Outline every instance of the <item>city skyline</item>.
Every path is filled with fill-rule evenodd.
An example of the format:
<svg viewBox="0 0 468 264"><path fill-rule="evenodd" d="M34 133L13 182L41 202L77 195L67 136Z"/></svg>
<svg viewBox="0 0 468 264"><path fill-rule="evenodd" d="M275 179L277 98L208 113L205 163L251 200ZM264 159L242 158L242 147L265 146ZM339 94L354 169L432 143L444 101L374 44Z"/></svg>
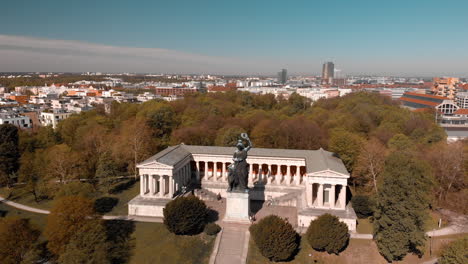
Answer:
<svg viewBox="0 0 468 264"><path fill-rule="evenodd" d="M165 3L153 3L149 1L130 3L101 1L92 5L86 1L71 4L58 1L34 2L23 3L10 1L4 4L5 15L0 20L0 56L2 60L0 71L137 72L239 74L274 74L278 68L285 68L292 74L320 74L322 62L333 61L346 74L394 75L403 76L468 76L468 53L464 49L468 44L468 36L463 34L468 21L463 11L468 5L465 1L453 1L442 7L438 1L424 1L424 5L412 2L394 1L390 3L376 3L372 1L340 1L332 3L295 1L287 4L277 1L248 3L244 2L220 3L214 1Z"/></svg>

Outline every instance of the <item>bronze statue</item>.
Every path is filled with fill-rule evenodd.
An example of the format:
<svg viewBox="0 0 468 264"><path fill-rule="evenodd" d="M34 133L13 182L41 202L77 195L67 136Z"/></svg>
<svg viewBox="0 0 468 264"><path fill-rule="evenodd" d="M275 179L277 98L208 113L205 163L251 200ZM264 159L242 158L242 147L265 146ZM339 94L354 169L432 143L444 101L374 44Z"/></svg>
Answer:
<svg viewBox="0 0 468 264"><path fill-rule="evenodd" d="M248 181L248 176L249 167L248 169L249 164L246 162L248 151L252 148L252 144L247 134L242 132L241 137L236 145L237 149L233 156L233 163L229 165L228 170L228 178L229 186L228 191L247 191L248 189L247 185ZM244 145L244 139L247 143L247 146Z"/></svg>

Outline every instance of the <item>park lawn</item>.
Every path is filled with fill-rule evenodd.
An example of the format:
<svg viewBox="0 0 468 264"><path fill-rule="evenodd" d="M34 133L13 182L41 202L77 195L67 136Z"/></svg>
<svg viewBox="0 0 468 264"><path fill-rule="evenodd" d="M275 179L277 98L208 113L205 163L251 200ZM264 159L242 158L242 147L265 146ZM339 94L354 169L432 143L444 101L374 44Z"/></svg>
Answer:
<svg viewBox="0 0 468 264"><path fill-rule="evenodd" d="M351 239L347 248L338 255L330 255L325 252L318 252L312 249L304 238L302 238L300 252L290 261L285 263L297 264L302 263L306 264L311 263L322 263L345 264L345 263L356 264L364 263L383 264L388 262L379 254L377 246L373 240L359 239ZM425 254L420 258L413 254L408 254L403 260L398 262L407 264L420 263L431 260L439 255L442 247L453 240L463 237L465 235L461 234L433 238L432 242L428 238L425 248ZM249 250L247 260L247 264L252 264L275 263L269 261L261 255L257 247L252 239L250 239L249 246ZM432 255L431 252L431 243L432 245Z"/></svg>
<svg viewBox="0 0 468 264"><path fill-rule="evenodd" d="M9 189L5 188L0 188L0 195L6 198L9 196L9 200L25 205L32 207L46 210L50 210L53 205L53 200L42 200L38 202L34 201L34 197L31 193L24 191L23 187L14 187ZM139 186L138 182L133 183L135 184L129 186L114 194L108 194L101 190L98 192L99 196L95 198L110 197L118 199L118 202L114 208L107 214L112 215L128 215L128 207L127 203L132 199L139 194ZM111 187L115 187L119 185L124 184L128 182L128 180L124 180L113 184Z"/></svg>
<svg viewBox="0 0 468 264"><path fill-rule="evenodd" d="M364 219L359 219L358 217L357 221L356 232L360 234L373 234L373 225L368 218Z"/></svg>
<svg viewBox="0 0 468 264"><path fill-rule="evenodd" d="M139 264L162 263L166 264L191 263L208 263L214 244L215 236L209 236L203 233L195 236L177 236L169 232L163 224L159 223L143 223L137 222L135 228L133 235L136 245L129 263Z"/></svg>
<svg viewBox="0 0 468 264"><path fill-rule="evenodd" d="M116 206L108 213L106 214L111 215L127 215L128 213L128 202L132 199L139 194L140 191L139 182L135 182L131 187L116 194L107 194L103 196L109 197L113 197L118 199L118 202Z"/></svg>
<svg viewBox="0 0 468 264"><path fill-rule="evenodd" d="M50 210L53 205L53 200L42 200L38 202L34 201L34 196L30 193L25 191L22 187L15 187L8 189L5 187L1 188L0 189L0 195L5 198L8 198L8 200L16 202L24 205L41 209L46 210Z"/></svg>
<svg viewBox="0 0 468 264"><path fill-rule="evenodd" d="M10 206L3 203L0 203L0 217L16 216L17 217L30 219L30 223L34 225L37 229L41 230L41 232L43 231L46 225L47 219L47 215L20 210Z"/></svg>

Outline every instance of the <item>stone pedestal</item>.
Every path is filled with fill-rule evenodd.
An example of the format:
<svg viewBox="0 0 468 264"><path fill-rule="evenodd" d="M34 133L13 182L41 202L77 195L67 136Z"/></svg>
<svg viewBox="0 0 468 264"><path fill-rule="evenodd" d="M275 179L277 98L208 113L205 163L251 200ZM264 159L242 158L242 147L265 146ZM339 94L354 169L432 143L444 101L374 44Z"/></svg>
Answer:
<svg viewBox="0 0 468 264"><path fill-rule="evenodd" d="M249 217L250 211L250 203L249 192L239 192L234 191L230 192L227 192L226 205L226 211L224 221L229 222L250 223Z"/></svg>

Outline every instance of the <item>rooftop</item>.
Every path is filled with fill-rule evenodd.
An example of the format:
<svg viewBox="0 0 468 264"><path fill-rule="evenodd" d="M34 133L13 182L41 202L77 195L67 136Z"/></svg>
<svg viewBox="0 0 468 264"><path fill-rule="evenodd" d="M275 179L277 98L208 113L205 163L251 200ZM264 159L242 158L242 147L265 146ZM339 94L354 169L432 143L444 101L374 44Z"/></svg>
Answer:
<svg viewBox="0 0 468 264"><path fill-rule="evenodd" d="M312 173L326 170L330 170L347 175L349 174L341 160L333 153L322 149L316 150L305 150L283 149L257 148L252 148L249 152L249 157L265 157L292 158L305 160L307 173ZM166 165L173 166L186 157L192 155L211 155L232 156L236 149L235 147L204 146L188 145L181 144L179 145L169 147L144 161L140 164L150 163L155 161Z"/></svg>

